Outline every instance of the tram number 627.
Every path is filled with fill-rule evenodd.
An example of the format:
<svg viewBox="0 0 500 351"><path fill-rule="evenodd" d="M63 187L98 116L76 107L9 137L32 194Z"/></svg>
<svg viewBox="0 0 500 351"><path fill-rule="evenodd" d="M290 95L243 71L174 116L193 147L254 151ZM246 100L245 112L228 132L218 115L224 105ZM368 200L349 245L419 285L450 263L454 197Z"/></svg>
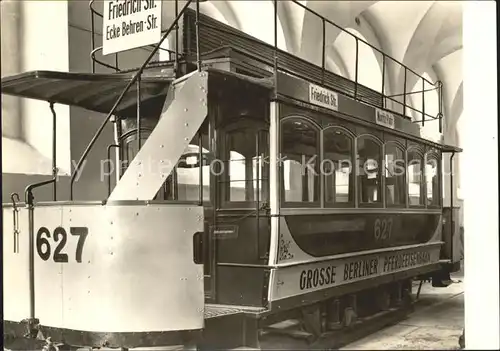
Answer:
<svg viewBox="0 0 500 351"><path fill-rule="evenodd" d="M391 218L387 218L389 219L376 219L374 223L374 236L375 240L384 240L389 239L391 238L392 230L393 219Z"/></svg>
<svg viewBox="0 0 500 351"><path fill-rule="evenodd" d="M67 253L62 252L66 244L68 235L66 230L62 227L56 227L53 232L53 238L56 245L54 250L53 257L54 262L63 263L67 263L69 260ZM41 259L45 261L49 260L51 256L51 245L48 239L51 238L51 233L47 227L41 227L38 231L36 237L36 250ZM82 261L82 254L85 241L88 234L88 227L69 227L72 236L78 236L78 240L75 255L76 262L81 263Z"/></svg>

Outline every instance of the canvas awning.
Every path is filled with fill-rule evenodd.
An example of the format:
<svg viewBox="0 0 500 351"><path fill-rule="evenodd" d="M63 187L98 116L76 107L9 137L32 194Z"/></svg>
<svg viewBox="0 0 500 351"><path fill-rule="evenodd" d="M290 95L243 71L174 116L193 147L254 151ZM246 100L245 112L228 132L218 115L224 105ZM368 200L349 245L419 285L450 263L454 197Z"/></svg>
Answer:
<svg viewBox="0 0 500 351"><path fill-rule="evenodd" d="M89 110L107 114L111 109L126 86L132 79L135 72L125 73L104 74L76 73L49 71L33 71L2 78L1 84L2 94L34 99L84 108ZM146 116L160 115L169 86L174 78L162 76L147 76L141 78L140 86L141 100L141 115ZM127 93L116 111L115 115L123 117L132 117L136 115L137 85L134 83Z"/></svg>

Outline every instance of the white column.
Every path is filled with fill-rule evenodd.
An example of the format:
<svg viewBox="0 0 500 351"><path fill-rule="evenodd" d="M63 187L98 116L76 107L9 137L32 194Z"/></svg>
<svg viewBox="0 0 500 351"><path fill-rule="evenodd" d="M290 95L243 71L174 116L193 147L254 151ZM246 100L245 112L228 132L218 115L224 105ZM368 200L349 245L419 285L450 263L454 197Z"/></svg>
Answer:
<svg viewBox="0 0 500 351"><path fill-rule="evenodd" d="M464 112L463 159L466 167L462 176L463 190L466 205L464 213L465 251L465 333L466 349L498 350L500 346L499 321L499 238L498 215L498 137L497 70L497 54L495 44L497 40L496 19L497 2L483 1L467 1L463 3L464 13L464 86Z"/></svg>
<svg viewBox="0 0 500 351"><path fill-rule="evenodd" d="M22 71L45 70L68 72L69 68L68 10L68 1L21 1L22 11L22 34L19 48L22 53ZM49 160L52 160L52 137L53 129L52 116L48 102L29 99L22 99L23 115L23 140ZM70 172L70 111L67 105L55 105L57 116L57 165L59 169ZM51 165L40 165L37 169L51 172Z"/></svg>
<svg viewBox="0 0 500 351"><path fill-rule="evenodd" d="M458 202L456 201L458 196L459 178L459 155L457 152L453 157L453 165L450 164L451 153L443 154L442 162L443 182L443 206L447 207L450 206L451 194L453 194L453 206L457 206ZM456 136L456 128L455 126L447 128L445 127L443 138L445 145L458 146L458 139ZM453 175L453 188L451 188L451 179Z"/></svg>
<svg viewBox="0 0 500 351"><path fill-rule="evenodd" d="M453 162L452 169L450 167L450 163L451 153L444 154L442 159L443 165L442 169L443 171L443 191L444 195L443 202L443 206L446 207L450 206L451 198L451 194L453 194L453 206L457 206L458 188L459 186L458 169L459 166L458 161L459 154L456 153L453 158ZM451 179L453 175L453 187L451 187Z"/></svg>

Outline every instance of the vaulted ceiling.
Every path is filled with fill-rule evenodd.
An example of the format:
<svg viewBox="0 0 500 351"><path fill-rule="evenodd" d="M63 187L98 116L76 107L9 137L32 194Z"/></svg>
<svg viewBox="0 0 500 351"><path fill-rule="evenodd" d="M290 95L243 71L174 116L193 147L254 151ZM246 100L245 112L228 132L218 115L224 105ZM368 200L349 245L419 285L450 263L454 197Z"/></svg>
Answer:
<svg viewBox="0 0 500 351"><path fill-rule="evenodd" d="M315 14L320 14L346 31L342 30L329 24L325 25L325 67L354 81L356 49L355 41L347 31L368 42L375 50L364 44L359 44L358 82L380 91L383 85L386 95L402 94L404 90L405 73L400 64L395 64L391 57L434 82L441 81L443 86L444 137L447 143L458 145L457 122L462 113L462 3L458 1L311 1L301 0L297 1L277 0L278 12L278 47L317 64L322 65L323 41L323 21ZM199 3L201 12L266 42L274 45L274 0L251 1L247 0L210 0ZM74 11L73 21L88 21L88 17L79 15L86 10L87 2L75 1L70 3L70 16ZM167 27L175 16L174 1L163 1L163 28ZM422 90L421 80L407 70L406 91ZM427 97L437 92L425 93L426 110L437 111L437 106L428 106L429 101L437 105L437 96ZM421 105L422 98L415 94L410 99L410 104ZM179 8L185 6L186 0L179 0ZM427 125L437 130L437 123L433 122ZM381 51L388 55L384 58ZM418 113L412 113L417 118Z"/></svg>
<svg viewBox="0 0 500 351"><path fill-rule="evenodd" d="M402 63L421 75L425 75L434 81L441 80L444 85L443 101L445 118L444 126L446 139L453 143L457 142L456 130L457 122L462 113L462 9L460 1L296 1L370 43L376 48ZM297 2L277 0L279 21L278 42L279 47L318 64L322 62L323 25L321 20L314 13L306 11ZM274 43L274 1L234 1L214 0L201 3L200 10L204 13L272 44ZM351 77L355 60L355 52L352 45L345 44L349 35L330 25L326 25L325 60L326 66L337 73ZM403 91L404 71L397 65L385 62L385 78L392 94ZM407 87L413 87L419 79L410 73L407 78ZM380 80L382 69L382 55L375 50L374 55L378 63ZM174 12L165 4L164 11L167 17Z"/></svg>

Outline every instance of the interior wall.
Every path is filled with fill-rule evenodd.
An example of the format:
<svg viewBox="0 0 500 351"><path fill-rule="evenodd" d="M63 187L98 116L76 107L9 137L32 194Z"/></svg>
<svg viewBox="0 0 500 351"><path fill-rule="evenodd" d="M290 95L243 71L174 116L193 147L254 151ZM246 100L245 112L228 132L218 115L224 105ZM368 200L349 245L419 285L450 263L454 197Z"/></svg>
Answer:
<svg viewBox="0 0 500 351"><path fill-rule="evenodd" d="M11 203L11 194L16 193L20 196L20 201L25 201L24 192L27 185L51 179L51 176L45 175L21 174L8 174L2 173L2 203ZM53 198L53 185L47 185L42 187L38 188L33 191L35 202L46 201L51 201ZM65 199L69 199L69 176L60 176L57 185L57 200ZM12 221L12 218L8 219Z"/></svg>
<svg viewBox="0 0 500 351"><path fill-rule="evenodd" d="M68 71L68 3L63 1L50 2L32 1L22 1L20 48L22 55L22 65L21 69L23 72L40 70L61 71ZM42 169L39 164L32 172L51 174L53 118L48 102L31 99L22 99L23 138L26 143L34 148L44 157L51 161ZM58 130L57 137L57 144L61 146L56 153L57 167L66 173L70 173L69 130L69 110L68 106L56 104L55 107L57 115L56 125ZM51 20L47 21L49 15Z"/></svg>
<svg viewBox="0 0 500 351"><path fill-rule="evenodd" d="M29 71L44 70L68 71L67 41L67 2L61 2L42 3L35 1L1 1L2 47L2 77ZM52 140L51 136L53 127L52 116L48 103L29 99L23 99L10 96L2 96L2 164L3 172L11 174L41 174L50 175L52 171ZM70 165L69 144L69 110L67 106L56 105L56 110L58 115L57 128L60 132L57 139L58 144L64 146L57 150L57 167L62 173L69 172ZM46 16L54 16L52 21L45 23ZM51 41L45 40L50 33Z"/></svg>

